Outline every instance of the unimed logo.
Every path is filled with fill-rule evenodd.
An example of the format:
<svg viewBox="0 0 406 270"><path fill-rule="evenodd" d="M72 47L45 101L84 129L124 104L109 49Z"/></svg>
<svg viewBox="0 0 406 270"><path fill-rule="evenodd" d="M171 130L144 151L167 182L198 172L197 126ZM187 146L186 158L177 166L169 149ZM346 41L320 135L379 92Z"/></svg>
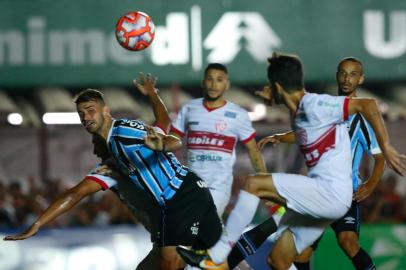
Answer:
<svg viewBox="0 0 406 270"><path fill-rule="evenodd" d="M389 59L400 57L406 53L406 11L398 10L386 14L382 11L376 10L369 10L364 13L364 44L368 52L372 55L378 58Z"/></svg>
<svg viewBox="0 0 406 270"><path fill-rule="evenodd" d="M64 65L81 65L85 64L98 65L106 64L108 60L121 64L133 64L142 61L143 54L135 54L120 48L113 33L106 33L99 29L79 30L80 29L58 30L49 30L47 26L46 17L28 17L26 32L13 30L0 31L0 65L3 66L7 65L11 66L28 65L34 66L51 65L57 66Z"/></svg>
<svg viewBox="0 0 406 270"><path fill-rule="evenodd" d="M69 65L73 66L88 65L104 65L108 64L131 65L144 63L147 57L154 65L191 65L192 69L198 71L202 69L203 60L213 62L231 63L242 50L246 51L256 62L265 62L267 56L271 55L274 48L280 47L282 43L280 39L260 13L256 12L227 12L223 14L213 28L209 30L207 35L203 36L201 8L196 5L191 7L190 13L180 12L174 12L166 14L165 25L156 25L156 35L150 49L142 53L136 53L125 50L118 45L113 32L108 33L101 29L96 28L88 29L57 29L49 27L46 17L42 16L28 17L26 23L26 29L6 29L0 30L0 66L58 66ZM205 50L209 54L203 59Z"/></svg>

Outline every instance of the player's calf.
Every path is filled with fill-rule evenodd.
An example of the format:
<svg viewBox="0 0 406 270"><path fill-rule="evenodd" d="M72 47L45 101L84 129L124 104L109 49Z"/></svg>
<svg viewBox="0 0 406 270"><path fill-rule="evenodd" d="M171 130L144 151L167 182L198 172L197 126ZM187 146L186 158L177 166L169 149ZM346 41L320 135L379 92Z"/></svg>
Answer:
<svg viewBox="0 0 406 270"><path fill-rule="evenodd" d="M292 263L294 258L297 254L293 237L292 233L288 230L285 230L275 243L275 244L268 258L268 263L273 269L278 270L285 270L289 269Z"/></svg>

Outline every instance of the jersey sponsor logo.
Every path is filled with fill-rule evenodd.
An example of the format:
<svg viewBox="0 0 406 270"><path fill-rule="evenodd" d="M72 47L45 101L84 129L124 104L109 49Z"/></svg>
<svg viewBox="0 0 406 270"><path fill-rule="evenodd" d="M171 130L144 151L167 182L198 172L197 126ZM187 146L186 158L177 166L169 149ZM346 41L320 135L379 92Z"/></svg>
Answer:
<svg viewBox="0 0 406 270"><path fill-rule="evenodd" d="M199 125L199 122L197 121L190 121L189 123L188 121L188 126L197 125Z"/></svg>
<svg viewBox="0 0 406 270"><path fill-rule="evenodd" d="M224 114L225 117L227 117L235 119L237 117L237 113L228 111L227 110Z"/></svg>
<svg viewBox="0 0 406 270"><path fill-rule="evenodd" d="M351 217L345 217L344 219L346 224L354 224L355 222L355 218Z"/></svg>
<svg viewBox="0 0 406 270"><path fill-rule="evenodd" d="M217 155L211 155L207 154L209 155L198 155L190 156L189 161L190 162L203 162L208 161L212 162L213 161L215 162L222 161L222 157Z"/></svg>
<svg viewBox="0 0 406 270"><path fill-rule="evenodd" d="M227 122L226 122L223 120L218 120L220 121L216 121L215 126L216 132L220 133L227 129Z"/></svg>
<svg viewBox="0 0 406 270"><path fill-rule="evenodd" d="M122 122L122 124L132 127L142 130L145 130L145 126L136 120L123 119Z"/></svg>
<svg viewBox="0 0 406 270"><path fill-rule="evenodd" d="M315 166L323 154L329 150L334 148L335 146L335 139L336 129L334 125L333 127L328 130L314 142L310 144L306 145L301 145L300 147L301 151L304 155L305 161L308 167L312 167Z"/></svg>
<svg viewBox="0 0 406 270"><path fill-rule="evenodd" d="M187 139L187 148L191 150L211 150L232 153L236 142L236 138L234 137L226 136L219 134L209 132L193 131L189 131Z"/></svg>
<svg viewBox="0 0 406 270"><path fill-rule="evenodd" d="M334 103L326 101L319 101L318 104L318 106L322 106L326 107L335 108L339 107L341 105L338 103Z"/></svg>
<svg viewBox="0 0 406 270"><path fill-rule="evenodd" d="M207 183L203 180L199 180L195 182L197 183L196 184L201 188L208 188Z"/></svg>

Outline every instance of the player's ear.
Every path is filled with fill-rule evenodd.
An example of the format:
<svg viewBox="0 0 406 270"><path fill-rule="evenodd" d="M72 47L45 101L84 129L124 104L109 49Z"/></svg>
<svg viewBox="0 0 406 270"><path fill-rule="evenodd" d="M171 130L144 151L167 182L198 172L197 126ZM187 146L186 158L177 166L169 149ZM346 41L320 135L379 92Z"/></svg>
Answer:
<svg viewBox="0 0 406 270"><path fill-rule="evenodd" d="M230 86L230 81L231 80L227 79L226 90L228 90Z"/></svg>
<svg viewBox="0 0 406 270"><path fill-rule="evenodd" d="M364 83L364 76L363 74L360 78L358 85L359 84L360 85Z"/></svg>
<svg viewBox="0 0 406 270"><path fill-rule="evenodd" d="M276 91L281 94L284 90L285 89L281 86L283 85L281 85L277 82L275 82L274 85Z"/></svg>
<svg viewBox="0 0 406 270"><path fill-rule="evenodd" d="M111 114L111 110L107 105L103 107L103 115L108 116L112 115Z"/></svg>

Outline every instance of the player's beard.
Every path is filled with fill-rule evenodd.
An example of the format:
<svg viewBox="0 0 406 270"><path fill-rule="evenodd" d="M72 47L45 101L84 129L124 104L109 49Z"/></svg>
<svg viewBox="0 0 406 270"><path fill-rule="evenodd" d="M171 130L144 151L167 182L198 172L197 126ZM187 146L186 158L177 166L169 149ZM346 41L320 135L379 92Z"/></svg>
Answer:
<svg viewBox="0 0 406 270"><path fill-rule="evenodd" d="M282 95L278 93L275 89L276 88L272 88L272 93L273 99L275 103L275 104L279 105L284 104L284 101Z"/></svg>
<svg viewBox="0 0 406 270"><path fill-rule="evenodd" d="M206 93L204 93L204 100L211 102L217 101L217 100L221 98L221 95L215 97L211 97Z"/></svg>
<svg viewBox="0 0 406 270"><path fill-rule="evenodd" d="M356 91L357 87L352 87L350 91L345 91L340 88L339 87L338 94L340 96L350 96Z"/></svg>

